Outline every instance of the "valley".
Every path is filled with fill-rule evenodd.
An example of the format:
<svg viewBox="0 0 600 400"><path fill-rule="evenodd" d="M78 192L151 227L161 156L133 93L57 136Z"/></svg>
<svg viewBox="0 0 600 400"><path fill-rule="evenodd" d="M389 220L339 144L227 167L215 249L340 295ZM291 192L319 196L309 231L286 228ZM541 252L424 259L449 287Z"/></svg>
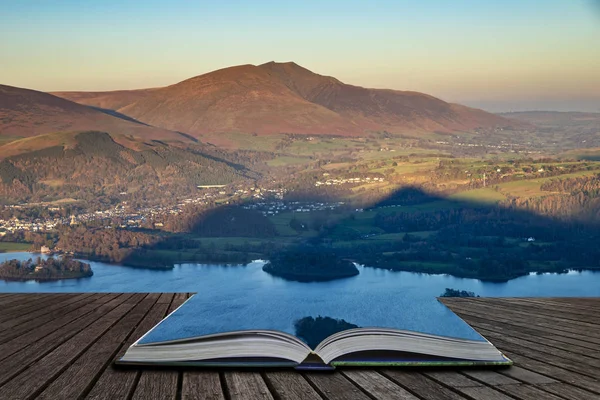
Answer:
<svg viewBox="0 0 600 400"><path fill-rule="evenodd" d="M600 268L594 244L598 237L600 163L596 157L599 118L593 113L513 113L496 115L444 102L425 94L360 88L310 71L293 63L269 63L257 66L240 66L212 72L163 88L131 91L49 94L2 86L0 130L0 249L38 249L44 245L59 253L135 267L167 270L186 262L247 263L256 258L269 259L287 252L322 252L369 267L459 276L494 281L504 281L534 273Z"/></svg>

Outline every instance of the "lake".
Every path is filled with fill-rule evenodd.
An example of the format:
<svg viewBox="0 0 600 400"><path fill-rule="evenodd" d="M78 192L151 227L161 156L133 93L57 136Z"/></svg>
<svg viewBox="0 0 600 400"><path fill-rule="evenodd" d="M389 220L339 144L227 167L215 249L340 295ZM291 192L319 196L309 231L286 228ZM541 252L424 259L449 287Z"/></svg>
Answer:
<svg viewBox="0 0 600 400"><path fill-rule="evenodd" d="M93 277L49 282L8 282L0 280L0 292L196 292L191 321L203 321L204 329L220 331L245 327L266 327L292 333L294 321L300 318L319 315L345 319L360 326L387 326L391 323L418 331L433 333L442 328L450 337L456 329L456 336L460 337L461 324L441 321L452 321L453 314L435 300L447 287L474 292L481 296L507 297L522 296L600 296L600 272L572 272L565 274L534 274L502 283L491 283L449 276L401 272L359 266L360 275L354 277L327 282L304 283L287 281L262 272L263 261L256 261L246 265L234 266L195 264L181 264L168 271L138 269L98 262L90 262L94 272ZM13 258L26 259L35 256L29 253L0 253L0 261Z"/></svg>
<svg viewBox="0 0 600 400"><path fill-rule="evenodd" d="M173 270L163 271L139 269L91 261L85 261L90 263L94 272L94 277L46 282L8 282L0 280L0 292L192 292L239 293L280 291L301 296L313 291L320 293L331 291L347 293L351 296L359 296L375 291L394 296L417 298L439 296L447 287L472 291L481 296L501 297L542 296L562 297L567 296L600 296L600 272L585 271L562 274L533 274L502 283L482 282L476 279L457 278L446 275L434 275L406 272L399 272L359 266L360 276L328 282L303 283L287 281L270 275L262 271L263 262L257 260L247 265L235 266L200 264L178 264ZM0 253L0 262L14 258L25 260L36 255L24 252L20 253Z"/></svg>
<svg viewBox="0 0 600 400"><path fill-rule="evenodd" d="M439 296L447 287L471 291L481 296L501 297L542 296L562 297L567 296L600 296L600 272L585 271L562 274L533 274L503 283L493 283L442 275L434 275L406 272L399 272L359 266L360 274L356 277L327 282L304 283L287 281L270 275L262 271L263 262L256 261L245 266L232 266L197 264L180 264L171 270L163 271L139 269L104 263L87 261L91 264L95 276L88 278L43 282L8 282L0 280L0 292L199 292L221 294L231 294L284 291L290 295L306 296L310 292L323 294L333 291L357 298L371 292L376 292L393 297L428 298ZM0 262L14 258L23 260L36 256L30 253L0 253Z"/></svg>

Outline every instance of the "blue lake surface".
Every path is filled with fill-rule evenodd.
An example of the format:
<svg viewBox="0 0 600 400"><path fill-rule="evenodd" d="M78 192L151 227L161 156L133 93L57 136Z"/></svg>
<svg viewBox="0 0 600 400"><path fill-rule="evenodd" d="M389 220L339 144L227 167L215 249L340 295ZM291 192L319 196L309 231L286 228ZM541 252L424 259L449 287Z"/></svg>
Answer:
<svg viewBox="0 0 600 400"><path fill-rule="evenodd" d="M482 282L475 279L458 278L446 275L435 275L405 272L398 272L359 266L360 274L354 277L327 282L305 283L287 281L270 275L262 271L263 262L257 261L244 266L230 266L206 264L181 264L168 271L145 270L99 262L85 261L91 264L95 276L87 278L45 282L9 282L0 280L0 292L207 292L220 297L251 295L267 294L272 291L284 291L294 297L301 297L313 292L326 298L328 291L333 290L352 299L352 303L360 301L360 297L372 292L384 293L389 299L414 298L427 298L439 296L447 287L472 291L483 297L581 297L600 296L600 272L585 271L562 274L533 274L503 283ZM0 262L10 259L26 260L37 256L26 252L0 253Z"/></svg>
<svg viewBox="0 0 600 400"><path fill-rule="evenodd" d="M441 320L449 320L447 309L434 299L449 288L472 291L483 297L600 296L600 273L587 271L562 274L534 274L502 283L491 283L448 276L391 271L359 266L360 274L354 277L327 282L304 283L287 281L262 272L263 261L256 261L244 266L232 266L197 264L182 264L169 271L144 270L98 262L90 262L94 272L94 277L46 282L10 282L0 280L0 292L195 292L195 316L200 321L212 321L213 326L205 326L203 330L220 331L245 328L269 328L292 332L295 319L320 315L343 319L360 326L390 326L432 333L439 330ZM35 256L29 253L0 253L0 261L16 258L25 259ZM453 333L449 331L448 336L465 336L463 331Z"/></svg>

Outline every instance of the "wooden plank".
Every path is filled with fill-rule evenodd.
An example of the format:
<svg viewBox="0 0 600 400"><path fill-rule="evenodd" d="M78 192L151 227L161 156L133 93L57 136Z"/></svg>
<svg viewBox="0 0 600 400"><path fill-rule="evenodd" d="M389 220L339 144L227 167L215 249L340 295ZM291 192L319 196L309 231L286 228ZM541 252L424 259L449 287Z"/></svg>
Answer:
<svg viewBox="0 0 600 400"><path fill-rule="evenodd" d="M114 399L125 399L129 398L129 394L133 392L138 379L141 374L140 369L128 368L116 368L111 364L102 373L86 398L99 400L107 398ZM123 356L129 346L136 341L165 317L168 310L169 304L165 303L155 303L154 307L151 309L132 334L125 342L118 351L113 361Z"/></svg>
<svg viewBox="0 0 600 400"><path fill-rule="evenodd" d="M461 371L461 373L469 377L485 384L492 387L501 385L516 384L520 384L520 382L514 379L500 373L496 371L489 370L466 369Z"/></svg>
<svg viewBox="0 0 600 400"><path fill-rule="evenodd" d="M502 391L521 400L561 400L561 398L549 393L544 391L541 389L531 385L521 384L523 385L512 385L498 386L497 388Z"/></svg>
<svg viewBox="0 0 600 400"><path fill-rule="evenodd" d="M48 344L47 338L55 331L113 299L117 296L115 295L104 295L100 294L87 297L84 302L73 304L68 308L60 310L61 316L51 312L47 317L39 318L44 321L51 321L38 327L38 321L22 325L17 328L13 328L10 335L4 335L0 340L0 361L10 356L16 352L26 347L37 343L45 339ZM64 338L64 332L61 332L59 337Z"/></svg>
<svg viewBox="0 0 600 400"><path fill-rule="evenodd" d="M521 311L502 306L484 304L480 301L478 304L474 303L471 304L465 303L459 306L453 306L452 309L457 309L463 311L469 312L469 310L479 313L489 313L494 316L498 315L499 317L524 321L528 321L533 325L538 325L554 329L566 330L577 333L579 331L589 337L600 339L600 325L585 322L562 318L558 316L554 316L539 314L536 312L532 312L535 308L530 309L527 311Z"/></svg>
<svg viewBox="0 0 600 400"><path fill-rule="evenodd" d="M591 324L581 320L577 321L569 320L562 318L558 315L554 316L541 314L537 314L537 309L533 307L527 311L523 311L495 305L479 301L471 303L466 302L454 303L448 303L453 310L458 310L461 312L473 312L478 314L497 315L506 319L529 322L533 325L541 324L539 326L550 327L559 330L564 330L572 332L597 328L598 324ZM589 335L598 339L599 335Z"/></svg>
<svg viewBox="0 0 600 400"><path fill-rule="evenodd" d="M159 371L145 371L141 376L132 398L134 400L169 400L176 399L177 393L177 383L178 377L177 373L171 374L163 374Z"/></svg>
<svg viewBox="0 0 600 400"><path fill-rule="evenodd" d="M129 294L124 294L116 298L122 302L105 315L61 345L50 353L32 365L0 388L0 398L32 398L65 369L99 337L114 324L122 318L137 302L128 300L133 296Z"/></svg>
<svg viewBox="0 0 600 400"><path fill-rule="evenodd" d="M27 313L23 315L17 315L6 321L0 323L0 332L10 328L13 332L15 327L32 320L39 323L41 317L52 315L60 315L71 305L79 302L92 295L90 292L77 295L70 295L59 302L52 304L47 304L33 312Z"/></svg>
<svg viewBox="0 0 600 400"><path fill-rule="evenodd" d="M369 399L369 397L365 394L355 385L345 377L338 373L323 373L316 372L312 373L308 373L304 376L318 392L322 396L330 400L358 400Z"/></svg>
<svg viewBox="0 0 600 400"><path fill-rule="evenodd" d="M526 326L527 322L523 321L517 322L513 320L504 318L499 316L493 320L488 316L483 314L475 313L471 311L466 312L456 309L455 312L464 319L469 320L471 325L481 323L494 325L494 329L499 326L508 329L526 334L532 337L544 337L549 338L556 342L568 343L591 349L597 349L600 344L600 339L591 338L587 336L582 335L580 330L574 329L570 329L570 331L561 330L558 328L552 328L552 323L544 324L547 326L541 326L532 321L532 325Z"/></svg>
<svg viewBox="0 0 600 400"><path fill-rule="evenodd" d="M524 323L529 325L524 328L543 330L559 335L569 333L571 337L577 338L588 343L600 344L600 337L596 337L588 328L583 329L569 324L565 325L557 322L549 318L539 318L532 314L527 318L522 315L515 315L508 312L504 312L497 310L490 310L486 309L480 310L473 306L467 307L451 305L451 309L457 314L465 319L469 319L469 317L482 318L489 322L489 315L494 315L494 322L514 325L523 327Z"/></svg>
<svg viewBox="0 0 600 400"><path fill-rule="evenodd" d="M595 369L589 367L584 365L579 362L563 358L552 353L542 352L537 349L533 349L528 346L524 346L503 340L511 338L505 338L501 335L495 336L488 334L487 336L492 337L493 341L500 350L506 353L518 353L546 363L550 364L587 376L594 378L596 377L594 374Z"/></svg>
<svg viewBox="0 0 600 400"><path fill-rule="evenodd" d="M559 299L545 298L516 298L519 302L530 307L540 305L555 307L565 311L571 310L577 313L577 314L587 312L585 313L596 315L600 312L600 301L596 298L585 298L581 299L573 298L563 298Z"/></svg>
<svg viewBox="0 0 600 400"><path fill-rule="evenodd" d="M489 387L485 386L473 386L469 387L463 387L458 390L465 395L474 400L514 400L514 398L500 392Z"/></svg>
<svg viewBox="0 0 600 400"><path fill-rule="evenodd" d="M593 298L588 299L588 301L565 298L558 300L543 298L495 298L493 299L503 301L509 304L515 304L521 307L531 309L532 307L548 311L553 311L566 312L572 315L577 315L583 317L590 316L596 319L600 310L600 302L599 302Z"/></svg>
<svg viewBox="0 0 600 400"><path fill-rule="evenodd" d="M51 312L46 315L38 317L34 320L29 321L11 329L0 332L0 343L8 341L30 331L40 329L47 324L53 324L57 318L61 320L64 316L68 315L78 309L86 306L87 301L83 303L75 303L60 311ZM90 302L96 302L100 297L98 296L112 296L111 299L117 297L117 294L108 295L106 294L96 294Z"/></svg>
<svg viewBox="0 0 600 400"><path fill-rule="evenodd" d="M530 348L537 351L558 356L564 359L579 363L583 366L587 365L596 368L600 368L600 360L595 358L585 356L581 354L577 354L569 350L564 350L559 347L555 347L542 344L536 341L539 338L531 338L532 340L521 339L516 337L511 337L504 334L488 330L474 324L480 333L489 338L502 338L504 342Z"/></svg>
<svg viewBox="0 0 600 400"><path fill-rule="evenodd" d="M225 372L224 377L228 395L231 400L244 400L249 399L262 400L274 400L274 399L260 373L256 372Z"/></svg>
<svg viewBox="0 0 600 400"><path fill-rule="evenodd" d="M444 386L453 390L466 397L469 397L477 400L482 399L505 400L511 399L509 397L495 390L491 387L486 386L480 382L463 375L455 370L444 370L442 371L425 372L424 375L440 383Z"/></svg>
<svg viewBox="0 0 600 400"><path fill-rule="evenodd" d="M513 366L512 368L508 368L501 371L500 373L504 375L529 384L539 385L540 384L552 384L558 382L554 379L520 367L518 366Z"/></svg>
<svg viewBox="0 0 600 400"><path fill-rule="evenodd" d="M401 386L407 389L414 394L423 399L438 400L459 400L464 399L467 397L454 392L435 381L421 374L404 370L394 369L384 369L380 371L387 377Z"/></svg>
<svg viewBox="0 0 600 400"><path fill-rule="evenodd" d="M529 340L535 337L535 343L557 348L561 350L566 350L574 354L578 354L587 358L600 360L600 349L597 347L593 349L579 345L579 342L574 340L575 343L570 343L556 339L556 332L550 332L546 333L550 337L543 337L542 335L533 333L527 334L521 332L510 328L501 324L484 323L471 321L471 326L478 330L483 332L484 330L491 331L518 339Z"/></svg>
<svg viewBox="0 0 600 400"><path fill-rule="evenodd" d="M504 299L492 298L485 303L500 309L507 309L512 311L529 312L534 308L536 316L547 316L555 319L573 321L578 324L583 323L593 325L598 325L600 321L596 316L589 312L579 312L571 310L565 310L558 306L549 305L542 302L536 302L534 307L530 304L524 303L520 300L516 299Z"/></svg>
<svg viewBox="0 0 600 400"><path fill-rule="evenodd" d="M19 304L19 302L35 300L34 299L45 294L37 293L8 293L6 296L0 299L0 309L5 310L9 310L12 304Z"/></svg>
<svg viewBox="0 0 600 400"><path fill-rule="evenodd" d="M0 322L4 322L16 316L24 315L30 312L38 310L48 305L59 301L64 298L66 298L70 295L42 295L33 299L28 299L13 306L9 308L3 310L0 316Z"/></svg>
<svg viewBox="0 0 600 400"><path fill-rule="evenodd" d="M558 366L539 361L516 353L507 352L507 355L516 363L521 367L546 375L569 385L582 388L600 395L600 383L597 379L584 376L576 372L570 371Z"/></svg>
<svg viewBox="0 0 600 400"><path fill-rule="evenodd" d="M103 297L98 303L105 299L110 300L103 305L100 304L91 306L94 311L65 325L59 329L45 336L38 340L33 341L23 347L17 352L11 355L2 361L3 368L0 371L0 386L29 366L43 357L102 317L107 313L123 302L123 296L113 295L108 295L109 298Z"/></svg>
<svg viewBox="0 0 600 400"><path fill-rule="evenodd" d="M81 398L93 384L97 377L112 360L120 345L130 334L155 303L158 298L158 294L148 294L115 325L111 328L90 347L37 397L41 399L72 398Z"/></svg>
<svg viewBox="0 0 600 400"><path fill-rule="evenodd" d="M471 325L479 324L487 329L498 331L499 328L504 331L510 331L514 336L514 333L529 335L529 337L546 338L560 347L563 343L570 344L596 352L600 354L598 350L599 344L594 343L583 340L580 334L568 332L552 330L549 328L533 327L524 322L518 323L508 319L496 318L474 316L474 313L463 314L459 314L465 316L467 315Z"/></svg>
<svg viewBox="0 0 600 400"><path fill-rule="evenodd" d="M423 374L448 387L458 388L478 386L483 386L483 384L472 379L470 379L466 376L461 374L455 370L443 370L439 371L424 372Z"/></svg>
<svg viewBox="0 0 600 400"><path fill-rule="evenodd" d="M225 397L222 388L218 372L194 371L184 371L182 385L182 400L225 400Z"/></svg>
<svg viewBox="0 0 600 400"><path fill-rule="evenodd" d="M557 383L553 384L547 384L539 386L542 390L570 400L598 400L598 394L594 393L575 387L561 383Z"/></svg>
<svg viewBox="0 0 600 400"><path fill-rule="evenodd" d="M176 397L178 389L178 382L179 376L178 372L171 369L157 369L150 371L142 371L133 396L134 399L142 399L147 397L150 393L154 393L151 398L167 399ZM167 315L173 312L184 300L179 296L176 301L174 293L162 293L156 303L168 305ZM155 382L163 382L159 392L155 392Z"/></svg>
<svg viewBox="0 0 600 400"><path fill-rule="evenodd" d="M301 374L295 371L275 371L273 372L266 372L263 377L272 394L277 394L276 397L280 400L312 400L323 399Z"/></svg>
<svg viewBox="0 0 600 400"><path fill-rule="evenodd" d="M358 386L366 393L372 397L383 400L418 400L418 398L403 388L394 383L377 372L373 370L356 370L346 370L342 372L343 374Z"/></svg>

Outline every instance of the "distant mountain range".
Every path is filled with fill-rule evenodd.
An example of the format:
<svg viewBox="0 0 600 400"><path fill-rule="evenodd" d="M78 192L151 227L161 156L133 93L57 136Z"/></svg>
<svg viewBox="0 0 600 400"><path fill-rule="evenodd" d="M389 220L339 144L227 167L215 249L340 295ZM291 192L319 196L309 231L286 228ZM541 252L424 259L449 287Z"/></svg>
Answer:
<svg viewBox="0 0 600 400"><path fill-rule="evenodd" d="M423 93L378 89L369 89L345 84L334 78L317 74L294 63L280 63L270 62L259 66L245 65L226 68L195 77L167 87L139 90L104 92L57 92L52 94L77 103L113 111L149 125L188 134L197 137L226 132L255 133L260 135L283 133L350 135L360 135L370 131L388 130L393 133L405 131L464 131L482 128L521 126L522 123L476 109L449 103Z"/></svg>

